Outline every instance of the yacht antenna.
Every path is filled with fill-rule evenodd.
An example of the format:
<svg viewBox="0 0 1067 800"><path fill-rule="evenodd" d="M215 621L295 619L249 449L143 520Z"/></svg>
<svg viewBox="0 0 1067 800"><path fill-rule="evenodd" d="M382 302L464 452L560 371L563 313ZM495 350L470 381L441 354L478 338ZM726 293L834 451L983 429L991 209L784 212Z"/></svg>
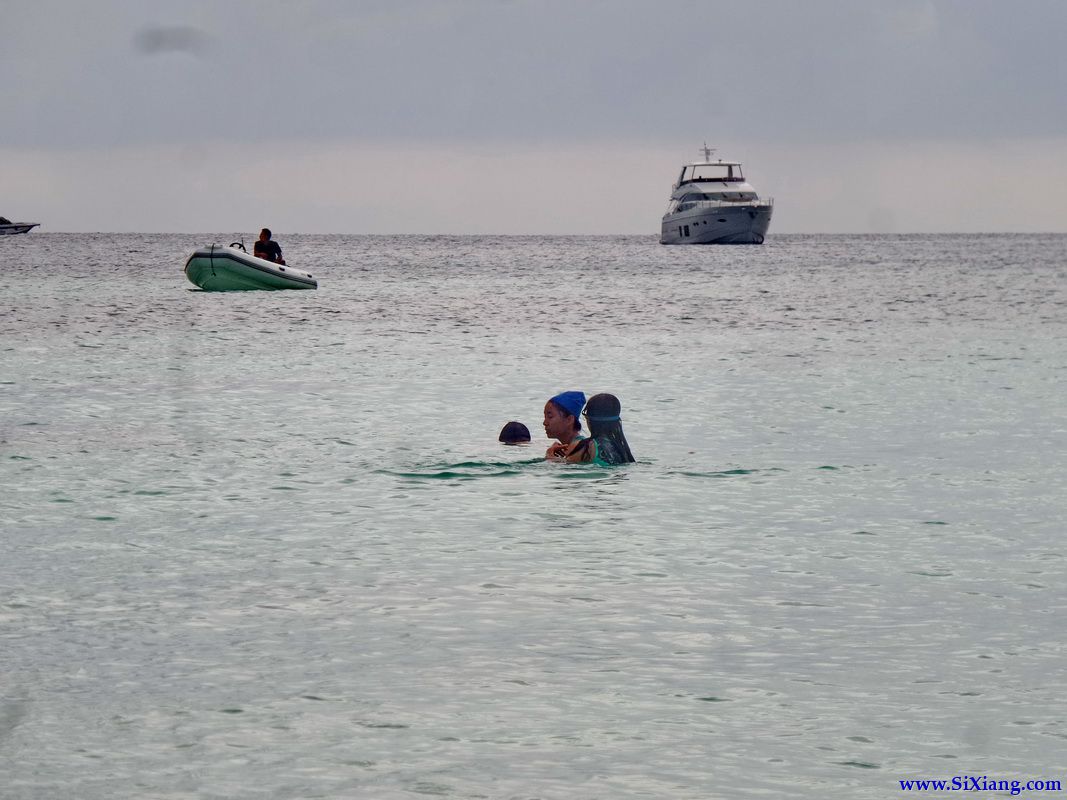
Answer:
<svg viewBox="0 0 1067 800"><path fill-rule="evenodd" d="M710 163L710 159L711 155L715 150L715 148L709 148L705 140L703 147L699 150L704 154L705 163Z"/></svg>

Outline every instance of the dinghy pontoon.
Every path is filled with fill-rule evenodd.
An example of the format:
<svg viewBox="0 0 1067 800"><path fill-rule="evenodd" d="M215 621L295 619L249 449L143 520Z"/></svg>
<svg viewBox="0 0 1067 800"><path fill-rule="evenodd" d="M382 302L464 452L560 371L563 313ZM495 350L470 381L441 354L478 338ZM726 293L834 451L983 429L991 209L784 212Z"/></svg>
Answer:
<svg viewBox="0 0 1067 800"><path fill-rule="evenodd" d="M185 266L185 274L191 282L206 291L276 290L283 289L317 289L317 282L310 273L279 264L248 254L241 243L235 242L228 246L212 245L198 249L190 256Z"/></svg>

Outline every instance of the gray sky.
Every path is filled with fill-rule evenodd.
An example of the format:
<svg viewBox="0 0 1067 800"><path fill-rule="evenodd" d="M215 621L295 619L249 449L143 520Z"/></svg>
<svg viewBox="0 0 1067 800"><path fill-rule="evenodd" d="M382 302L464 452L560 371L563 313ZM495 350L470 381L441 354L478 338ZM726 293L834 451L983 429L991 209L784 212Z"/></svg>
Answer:
<svg viewBox="0 0 1067 800"><path fill-rule="evenodd" d="M0 112L0 215L33 221L52 231L237 231L269 225L279 232L406 233L657 233L672 180L706 138L721 157L740 159L757 190L776 199L773 232L1067 231L1067 108L1063 88L1067 3L1062 0L674 0L343 0L0 1L0 69L5 87Z"/></svg>

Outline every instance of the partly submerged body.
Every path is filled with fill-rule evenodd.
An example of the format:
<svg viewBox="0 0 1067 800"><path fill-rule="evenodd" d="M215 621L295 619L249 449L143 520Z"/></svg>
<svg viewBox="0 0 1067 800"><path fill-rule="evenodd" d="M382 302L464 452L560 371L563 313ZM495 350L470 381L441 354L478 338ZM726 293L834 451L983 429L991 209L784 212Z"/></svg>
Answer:
<svg viewBox="0 0 1067 800"><path fill-rule="evenodd" d="M192 283L207 291L277 290L284 289L317 289L317 282L311 274L283 264L278 264L249 254L240 246L211 245L197 250L188 258L185 268L185 274Z"/></svg>
<svg viewBox="0 0 1067 800"><path fill-rule="evenodd" d="M603 466L631 463L635 461L623 431L621 420L621 403L614 394L600 393L589 399L581 413L589 424L589 437L577 433L566 443L562 437L557 444L550 446L546 452L546 459L571 463L591 463ZM554 435L549 413L553 400L546 407L546 434Z"/></svg>
<svg viewBox="0 0 1067 800"><path fill-rule="evenodd" d="M584 439L576 445L567 455L566 460L573 463L586 463L601 466L612 466L627 463L631 463L635 460L629 451L628 446L624 449L610 437L598 436Z"/></svg>
<svg viewBox="0 0 1067 800"><path fill-rule="evenodd" d="M662 216L660 244L762 244L770 225L774 201L760 198L753 187L744 177L740 162L719 160L710 162L710 148L704 148L705 160L684 165L678 179L673 187L667 212Z"/></svg>

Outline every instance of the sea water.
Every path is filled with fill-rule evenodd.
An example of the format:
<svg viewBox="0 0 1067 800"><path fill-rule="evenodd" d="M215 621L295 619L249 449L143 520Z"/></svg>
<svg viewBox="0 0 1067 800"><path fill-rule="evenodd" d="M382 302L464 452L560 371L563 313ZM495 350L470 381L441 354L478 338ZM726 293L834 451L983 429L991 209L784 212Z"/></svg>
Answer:
<svg viewBox="0 0 1067 800"><path fill-rule="evenodd" d="M278 236L289 262L316 275L318 291L202 293L183 277L184 259L197 247L240 235L31 234L0 239L0 795L4 798L581 798L898 797L903 779L1067 780L1067 236L772 236L763 247L659 247L654 237ZM613 468L545 463L542 409L548 396L573 389L617 394L636 464ZM497 431L514 418L535 432L529 447L500 446Z"/></svg>

